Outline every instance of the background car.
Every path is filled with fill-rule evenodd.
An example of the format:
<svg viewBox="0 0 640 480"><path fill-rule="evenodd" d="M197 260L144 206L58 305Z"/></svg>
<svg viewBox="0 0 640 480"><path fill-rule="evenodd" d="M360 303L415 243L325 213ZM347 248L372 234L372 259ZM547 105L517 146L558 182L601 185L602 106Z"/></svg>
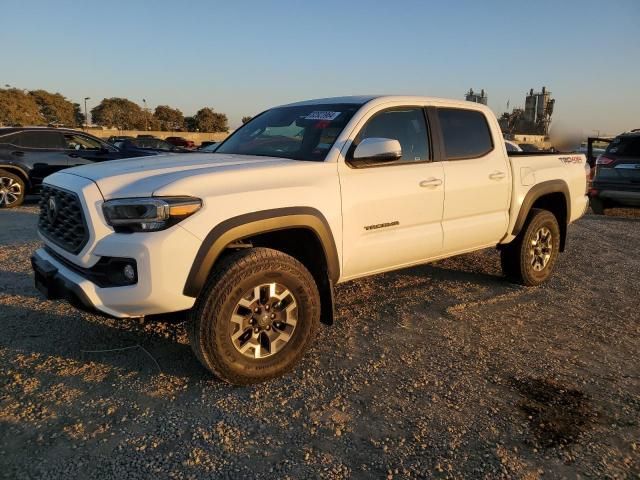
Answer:
<svg viewBox="0 0 640 480"><path fill-rule="evenodd" d="M537 152L542 150L534 144L526 143L522 143L518 144L521 149L521 151L528 152Z"/></svg>
<svg viewBox="0 0 640 480"><path fill-rule="evenodd" d="M38 192L45 177L61 169L91 163L136 156L149 155L149 153L125 152L113 145L89 134L69 129L34 127L17 127L13 128L0 128L0 208L15 207L22 203L26 194Z"/></svg>
<svg viewBox="0 0 640 480"><path fill-rule="evenodd" d="M518 152L522 152L523 151L521 147L516 143L512 141L508 140L505 140L505 146L508 153Z"/></svg>
<svg viewBox="0 0 640 480"><path fill-rule="evenodd" d="M605 209L615 207L633 207L640 208L640 130L636 130L619 135L614 138L603 153L597 158L594 175L589 193L591 207L594 213L603 214Z"/></svg>
<svg viewBox="0 0 640 480"><path fill-rule="evenodd" d="M202 141L199 147L197 148L200 150L202 150L212 145L216 145L220 142L210 141Z"/></svg>
<svg viewBox="0 0 640 480"><path fill-rule="evenodd" d="M141 137L116 142L114 145L123 152L130 156L169 153L186 153L192 151L182 147L176 146L163 140L157 138Z"/></svg>
<svg viewBox="0 0 640 480"><path fill-rule="evenodd" d="M174 136L169 137L165 138L165 141L173 145L181 147L190 149L195 148L195 144L193 141L185 139L184 137Z"/></svg>
<svg viewBox="0 0 640 480"><path fill-rule="evenodd" d="M111 136L107 138L107 142L114 144L116 142L134 138L136 137L128 136Z"/></svg>
<svg viewBox="0 0 640 480"><path fill-rule="evenodd" d="M197 151L197 152L204 153L211 153L215 151L217 149L220 144L219 142L208 142L208 144L200 147Z"/></svg>

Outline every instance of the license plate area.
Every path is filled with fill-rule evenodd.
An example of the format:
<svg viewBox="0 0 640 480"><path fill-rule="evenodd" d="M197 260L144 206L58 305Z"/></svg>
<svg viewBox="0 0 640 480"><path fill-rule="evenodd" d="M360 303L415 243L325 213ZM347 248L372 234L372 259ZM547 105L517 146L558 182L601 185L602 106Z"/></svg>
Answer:
<svg viewBox="0 0 640 480"><path fill-rule="evenodd" d="M58 269L45 260L34 258L32 258L32 265L34 273L35 285L36 289L42 293L46 298L50 299L57 298L55 286L55 276L58 271Z"/></svg>

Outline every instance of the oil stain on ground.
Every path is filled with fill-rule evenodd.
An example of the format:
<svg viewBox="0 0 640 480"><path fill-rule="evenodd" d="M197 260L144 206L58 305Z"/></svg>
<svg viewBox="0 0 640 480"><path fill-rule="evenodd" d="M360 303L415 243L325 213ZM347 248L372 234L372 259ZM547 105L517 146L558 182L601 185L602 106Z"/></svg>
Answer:
<svg viewBox="0 0 640 480"><path fill-rule="evenodd" d="M537 445L541 447L553 447L574 443L580 434L590 428L595 415L593 409L587 396L581 391L569 388L551 380L526 378L524 379L512 379L512 384L523 398L518 405L525 415L529 423L530 429L535 438Z"/></svg>

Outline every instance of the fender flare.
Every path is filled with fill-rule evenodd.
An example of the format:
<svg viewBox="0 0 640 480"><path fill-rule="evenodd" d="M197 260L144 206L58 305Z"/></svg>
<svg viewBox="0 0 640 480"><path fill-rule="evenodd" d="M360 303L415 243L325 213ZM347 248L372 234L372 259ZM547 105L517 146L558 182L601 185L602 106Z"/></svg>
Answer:
<svg viewBox="0 0 640 480"><path fill-rule="evenodd" d="M515 223L512 232L514 236L518 235L522 229L532 207L536 200L550 193L562 193L564 197L567 215L565 225L561 225L561 231L566 231L566 225L569 220L571 212L570 193L567 183L563 180L557 179L542 182L533 186L526 194L521 206Z"/></svg>
<svg viewBox="0 0 640 480"><path fill-rule="evenodd" d="M265 210L248 213L227 219L214 227L205 238L196 255L185 284L183 294L190 297L197 298L207 279L216 261L225 248L231 243L249 236L280 230L292 228L305 228L311 230L318 238L323 247L327 265L329 280L335 284L340 276L340 269L338 253L330 226L321 212L314 208L301 206Z"/></svg>

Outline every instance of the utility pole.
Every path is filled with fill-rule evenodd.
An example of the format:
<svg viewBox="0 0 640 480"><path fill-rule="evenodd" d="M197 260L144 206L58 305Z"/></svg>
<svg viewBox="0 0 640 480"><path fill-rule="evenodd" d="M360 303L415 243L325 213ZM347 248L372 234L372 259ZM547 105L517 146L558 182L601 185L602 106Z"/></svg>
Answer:
<svg viewBox="0 0 640 480"><path fill-rule="evenodd" d="M148 113L147 108L146 99L143 98L144 109L145 115L145 131L147 131L149 130L148 125Z"/></svg>
<svg viewBox="0 0 640 480"><path fill-rule="evenodd" d="M87 100L90 100L90 97L85 97L84 100L84 109L85 117L84 121L85 129L85 131L88 125L87 106Z"/></svg>

